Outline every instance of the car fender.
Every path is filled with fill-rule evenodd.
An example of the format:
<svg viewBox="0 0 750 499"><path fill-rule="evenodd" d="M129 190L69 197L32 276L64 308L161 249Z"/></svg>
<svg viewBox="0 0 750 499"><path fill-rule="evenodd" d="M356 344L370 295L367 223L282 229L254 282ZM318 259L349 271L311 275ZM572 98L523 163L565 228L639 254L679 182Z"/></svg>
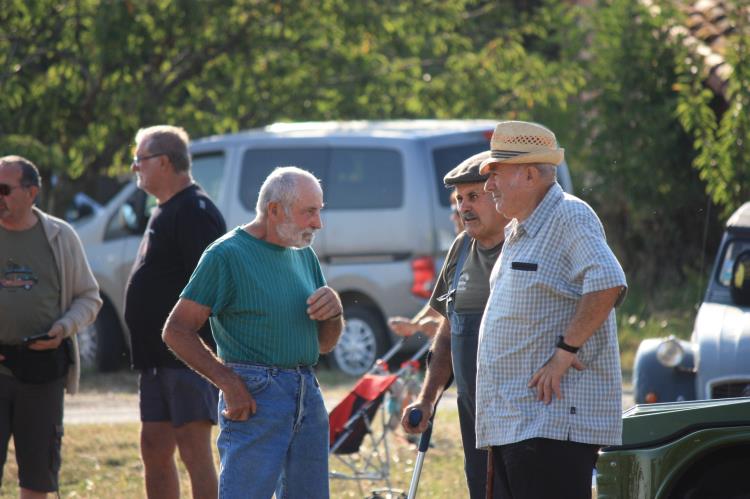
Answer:
<svg viewBox="0 0 750 499"><path fill-rule="evenodd" d="M695 377L694 366L695 358L693 344L688 341L671 337L669 338L649 338L642 341L636 353L633 372L633 381L634 399L636 404L647 403L647 397L649 393L655 394L656 400L651 399L650 402L665 402L695 399ZM660 345L670 339L677 340L685 353L681 363L675 367L667 367L658 360L657 351Z"/></svg>

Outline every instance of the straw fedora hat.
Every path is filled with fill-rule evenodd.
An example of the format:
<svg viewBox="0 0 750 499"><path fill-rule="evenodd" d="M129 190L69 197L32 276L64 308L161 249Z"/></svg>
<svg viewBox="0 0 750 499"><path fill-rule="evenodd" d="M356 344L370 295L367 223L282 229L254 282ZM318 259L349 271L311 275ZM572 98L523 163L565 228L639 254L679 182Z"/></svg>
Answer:
<svg viewBox="0 0 750 499"><path fill-rule="evenodd" d="M564 160L564 149L558 147L554 133L545 127L536 123L520 121L504 121L497 124L491 139L491 152L490 157L482 162L480 169L480 174L487 174L491 164L517 164L540 163L558 165Z"/></svg>

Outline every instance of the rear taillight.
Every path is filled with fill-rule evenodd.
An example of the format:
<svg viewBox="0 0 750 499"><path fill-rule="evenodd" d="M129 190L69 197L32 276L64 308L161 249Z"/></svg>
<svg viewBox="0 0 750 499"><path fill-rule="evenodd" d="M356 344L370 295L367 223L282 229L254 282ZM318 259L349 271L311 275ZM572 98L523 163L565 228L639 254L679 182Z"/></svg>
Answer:
<svg viewBox="0 0 750 499"><path fill-rule="evenodd" d="M413 260L411 265L413 276L413 282L411 292L416 296L422 298L430 298L435 282L435 269L434 260L430 257L420 257Z"/></svg>
<svg viewBox="0 0 750 499"><path fill-rule="evenodd" d="M495 130L484 131L483 136L489 141L490 141L493 135L494 131Z"/></svg>

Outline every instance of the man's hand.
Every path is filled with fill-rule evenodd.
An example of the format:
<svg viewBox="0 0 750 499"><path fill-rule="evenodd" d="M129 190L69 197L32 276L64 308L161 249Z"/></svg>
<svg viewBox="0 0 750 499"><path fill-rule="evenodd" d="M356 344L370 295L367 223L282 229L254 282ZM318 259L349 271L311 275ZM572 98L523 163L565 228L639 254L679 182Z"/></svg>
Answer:
<svg viewBox="0 0 750 499"><path fill-rule="evenodd" d="M403 411L401 423L405 432L411 434L418 434L422 433L427 429L433 410L432 404L420 398L413 403L407 406ZM416 408L422 411L422 419L416 427L409 426L409 415L412 409Z"/></svg>
<svg viewBox="0 0 750 499"><path fill-rule="evenodd" d="M34 350L45 350L58 348L63 340L64 336L64 328L58 324L54 324L46 334L52 338L47 340L41 340L35 341L29 344L28 348Z"/></svg>
<svg viewBox="0 0 750 499"><path fill-rule="evenodd" d="M436 333L442 321L430 316L424 317L420 320L416 322L407 318L397 316L389 319L388 323L389 327L393 330L396 335L404 337L408 337L420 332L424 333L427 337L433 337Z"/></svg>
<svg viewBox="0 0 750 499"><path fill-rule="evenodd" d="M308 306L307 312L310 319L318 321L323 321L341 316L343 312L343 307L341 301L337 292L328 286L324 286L319 288L308 298L306 302Z"/></svg>
<svg viewBox="0 0 750 499"><path fill-rule="evenodd" d="M226 418L233 421L244 421L256 413L257 408L255 400L249 392L244 382L241 377L235 376L231 384L226 387L221 387L223 394L226 408L222 411L222 415Z"/></svg>
<svg viewBox="0 0 750 499"><path fill-rule="evenodd" d="M402 337L408 337L414 334L419 331L418 325L407 318L399 316L394 317L388 319L388 324L395 334Z"/></svg>
<svg viewBox="0 0 750 499"><path fill-rule="evenodd" d="M546 362L544 366L535 373L528 384L529 389L536 387L538 400L542 400L546 405L551 402L553 394L560 400L564 399L561 389L561 380L571 366L580 371L585 369L584 364L578 359L577 355L558 348L553 356Z"/></svg>

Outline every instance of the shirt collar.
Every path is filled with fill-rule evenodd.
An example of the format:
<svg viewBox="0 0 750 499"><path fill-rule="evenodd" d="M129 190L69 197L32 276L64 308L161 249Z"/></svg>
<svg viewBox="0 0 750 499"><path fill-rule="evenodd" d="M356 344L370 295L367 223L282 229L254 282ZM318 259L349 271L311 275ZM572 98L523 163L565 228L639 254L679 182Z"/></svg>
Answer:
<svg viewBox="0 0 750 499"><path fill-rule="evenodd" d="M516 231L521 230L533 238L545 223L564 196L563 191L559 183L555 182L549 189L540 203L528 218L522 222L514 221L516 225Z"/></svg>

